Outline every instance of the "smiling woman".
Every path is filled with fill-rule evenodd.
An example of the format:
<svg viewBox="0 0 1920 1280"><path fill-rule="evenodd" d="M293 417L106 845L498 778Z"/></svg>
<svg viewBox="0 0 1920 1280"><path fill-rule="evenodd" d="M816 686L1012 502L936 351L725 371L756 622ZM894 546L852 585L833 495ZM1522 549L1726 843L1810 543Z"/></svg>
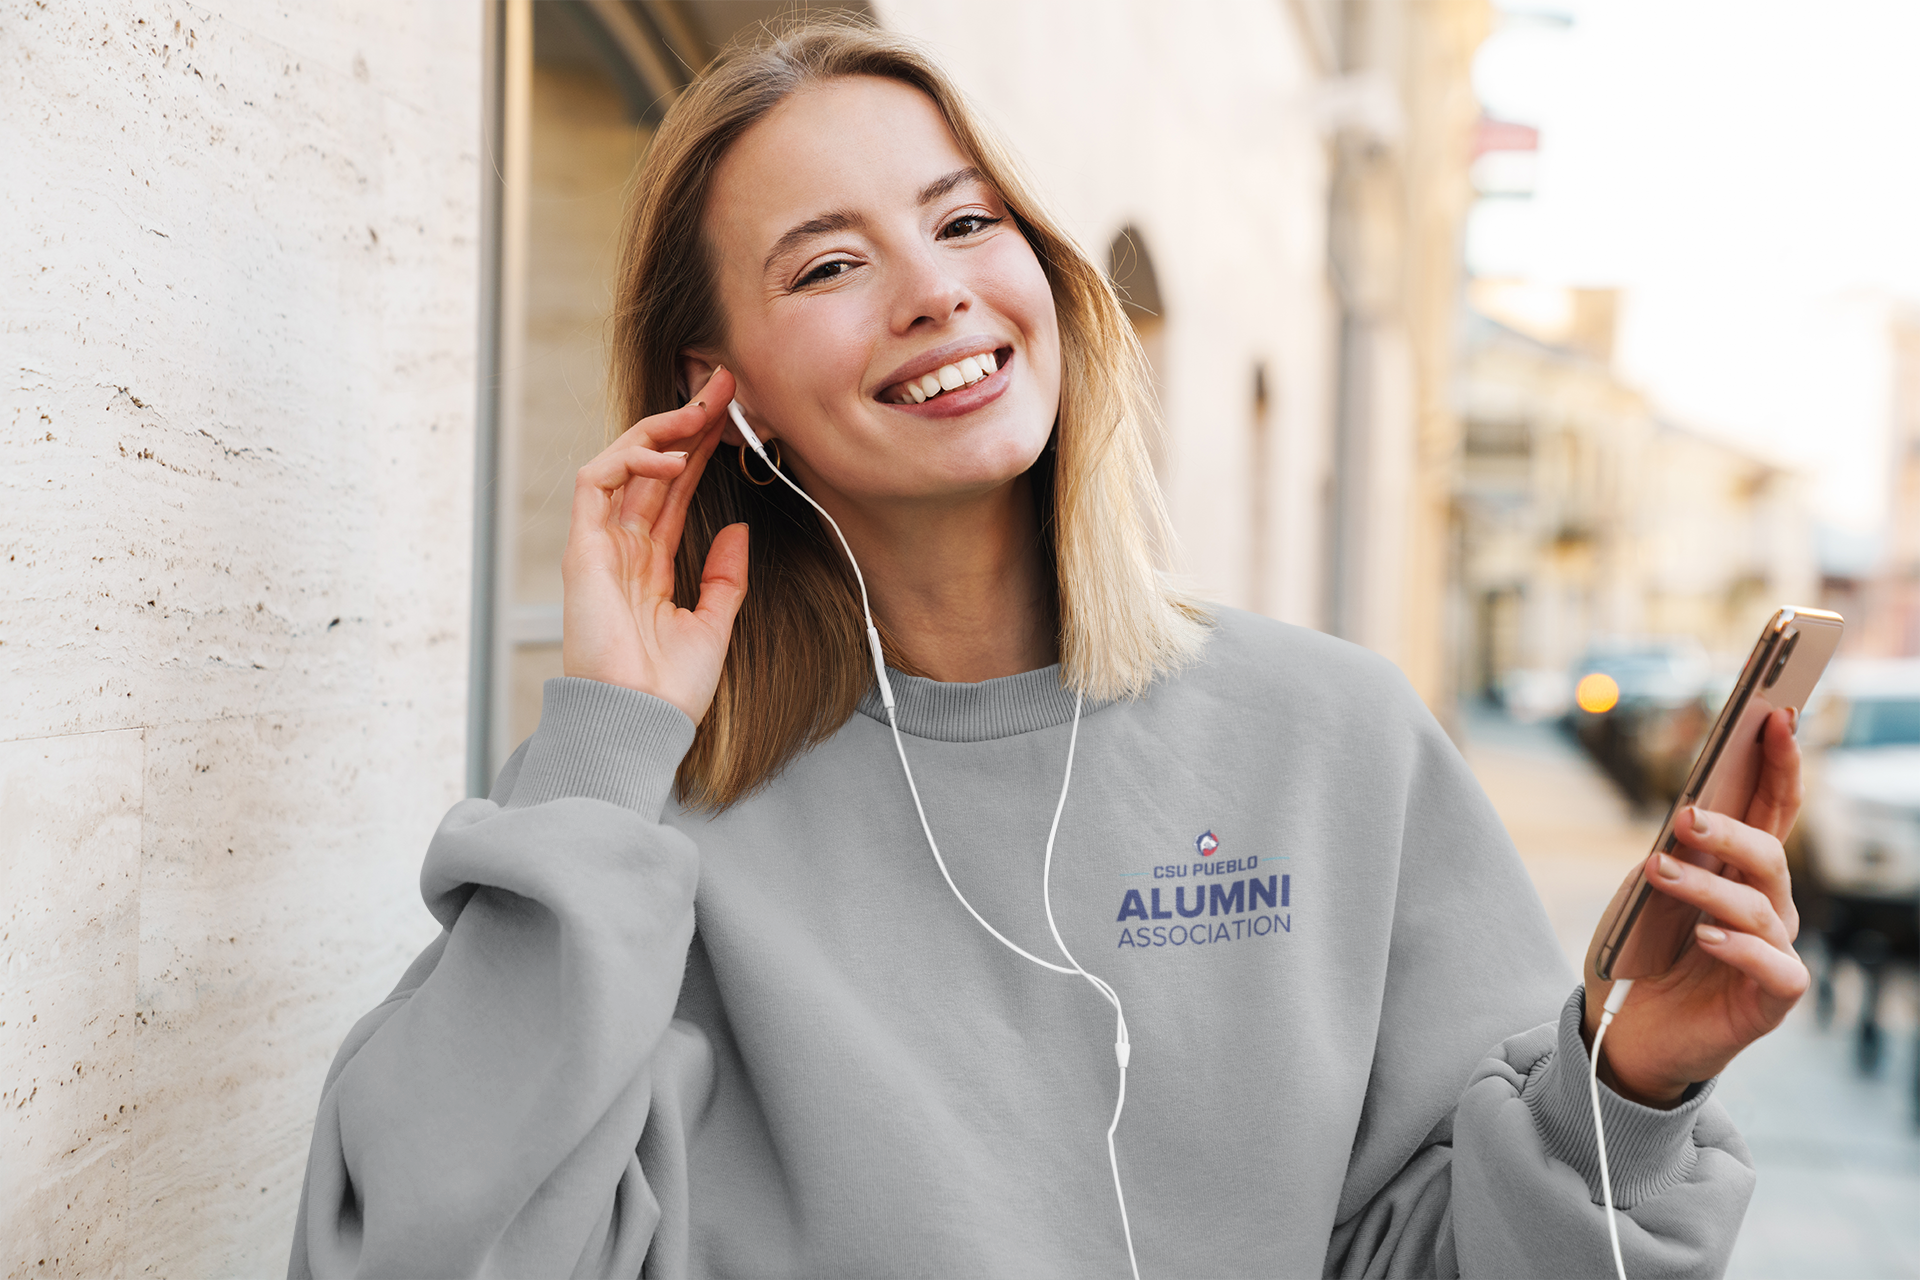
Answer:
<svg viewBox="0 0 1920 1280"><path fill-rule="evenodd" d="M906 672L970 681L1060 660L1068 684L1101 699L1133 694L1198 650L1198 612L1157 580L1150 548L1169 543L1145 444L1155 406L1144 355L1102 272L1056 224L944 75L908 42L861 25L816 23L803 34L722 60L676 105L675 128L662 133L635 190L614 319L615 396L631 422L678 407L722 362L739 377L742 407L769 425L811 493L841 521L863 563L881 564L879 624L889 657ZM754 527L751 580L710 710L678 775L684 794L721 806L754 789L797 752L843 725L870 684L850 573L805 506L782 486L753 485L741 465L709 469L692 495L677 559L677 600L692 604L713 539L737 521ZM1013 602L1005 634L924 626L945 601L884 598L895 580L882 561L949 567L934 589L985 573L1001 581ZM972 569L951 564L955 550L998 544L999 564ZM1008 640L1028 648L1029 664L977 651L979 642ZM975 381L960 362L984 354L995 370ZM920 621L917 646L902 631Z"/></svg>
<svg viewBox="0 0 1920 1280"><path fill-rule="evenodd" d="M428 848L421 889L444 931L344 1044L322 1094L291 1274L694 1276L1557 1274L1604 1265L1586 1050L1605 985L1576 986L1511 844L1448 738L1387 662L1333 638L1181 599L1153 570L1158 495L1142 441L1152 405L1142 352L1112 287L1052 219L924 52L860 23L812 23L723 54L667 111L631 201L613 331L616 396L633 425L578 474L564 561L564 676L546 683L539 728L502 769L490 797L456 806ZM1672 974L1642 980L1609 1036L1593 1107L1604 1116L1634 1272L1720 1270L1752 1178L1743 1146L1710 1097L1712 1076L1803 990L1779 839L1797 808L1798 758L1784 717L1772 721L1755 809L1675 828L1737 879L1662 857L1655 884L1716 918Z"/></svg>

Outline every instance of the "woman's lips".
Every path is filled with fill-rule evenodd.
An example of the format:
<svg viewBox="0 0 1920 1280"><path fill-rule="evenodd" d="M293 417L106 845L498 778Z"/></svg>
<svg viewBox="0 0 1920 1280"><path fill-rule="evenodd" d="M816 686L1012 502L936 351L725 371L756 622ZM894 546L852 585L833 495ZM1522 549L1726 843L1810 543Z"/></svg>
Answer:
<svg viewBox="0 0 1920 1280"><path fill-rule="evenodd" d="M1012 347L1004 347L995 353L999 365L995 372L973 383L943 392L924 402L900 404L882 400L887 407L925 418L946 418L963 415L995 400L1007 390L1010 380L1010 369L1015 357Z"/></svg>

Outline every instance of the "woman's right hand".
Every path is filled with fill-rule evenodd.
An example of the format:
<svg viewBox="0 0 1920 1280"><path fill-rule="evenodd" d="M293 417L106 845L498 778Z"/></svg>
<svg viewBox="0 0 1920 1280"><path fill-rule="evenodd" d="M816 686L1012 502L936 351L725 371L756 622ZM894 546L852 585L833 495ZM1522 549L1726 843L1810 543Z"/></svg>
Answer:
<svg viewBox="0 0 1920 1280"><path fill-rule="evenodd" d="M577 473L568 541L562 563L564 590L563 668L566 675L598 680L651 694L675 705L698 724L713 700L734 619L747 588L747 526L730 525L715 538L706 557L697 605L690 611L673 603L674 562L692 493L720 439L735 382L729 371L717 369L691 405L641 420Z"/></svg>

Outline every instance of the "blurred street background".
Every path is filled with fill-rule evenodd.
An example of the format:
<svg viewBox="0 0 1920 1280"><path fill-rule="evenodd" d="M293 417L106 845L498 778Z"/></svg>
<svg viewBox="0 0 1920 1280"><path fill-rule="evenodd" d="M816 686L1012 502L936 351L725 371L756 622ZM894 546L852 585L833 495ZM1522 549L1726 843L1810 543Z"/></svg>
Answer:
<svg viewBox="0 0 1920 1280"><path fill-rule="evenodd" d="M1736 1280L1800 1280L1807 1277L1904 1277L1920 1274L1920 1135L1911 1120L1916 1045L1914 978L1909 968L1887 975L1881 997L1886 1048L1876 1071L1860 1070L1858 1032L1866 985L1857 966L1836 968L1831 1014L1823 1019L1818 999L1805 1000L1778 1031L1743 1054L1722 1078L1717 1095L1735 1118L1757 1161L1759 1180L1728 1275ZM1572 966L1581 966L1595 922L1625 874L1648 855L1661 815L1636 809L1572 737L1558 726L1516 723L1494 708L1480 708L1465 718L1465 753L1518 845ZM1815 935L1804 949L1811 964L1824 971L1830 959Z"/></svg>
<svg viewBox="0 0 1920 1280"><path fill-rule="evenodd" d="M1799 26L1806 9L1627 3L1500 7L1472 71L1481 114L1465 243L1460 380L1464 443L1457 496L1460 610L1457 735L1521 849L1574 964L1620 878L1646 853L1757 630L1775 605L1805 603L1845 614L1848 640L1802 723L1809 805L1788 847L1804 926L1799 944L1818 984L1779 1031L1736 1060L1720 1092L1752 1147L1760 1179L1729 1274L1738 1277L1920 1276L1920 1081L1914 980L1920 877L1920 251L1903 220L1920 211L1920 184L1890 157L1910 148L1920 128L1920 97L1887 58L1920 36L1911 6L1839 4L1825 33Z"/></svg>
<svg viewBox="0 0 1920 1280"><path fill-rule="evenodd" d="M1721 1084L1759 1163L1759 1185L1730 1274L1741 1277L1920 1277L1920 1083L1914 971L1920 916L1920 218L1920 5L1908 0L892 0L816 0L924 41L1023 158L1060 219L1108 270L1155 373L1165 429L1154 464L1181 545L1171 565L1209 599L1335 634L1390 657L1467 754L1519 843L1571 959L1652 837L1761 625L1782 604L1844 613L1847 643L1802 724L1809 805L1790 848L1817 990ZM437 930L418 902L420 856L447 806L477 792L538 719L540 682L560 671L560 561L574 471L608 439L606 316L626 190L667 108L725 43L794 7L783 0L489 0L476 4L0 0L0 334L0 1229L0 1276L257 1276L283 1270L319 1086L336 1046Z"/></svg>

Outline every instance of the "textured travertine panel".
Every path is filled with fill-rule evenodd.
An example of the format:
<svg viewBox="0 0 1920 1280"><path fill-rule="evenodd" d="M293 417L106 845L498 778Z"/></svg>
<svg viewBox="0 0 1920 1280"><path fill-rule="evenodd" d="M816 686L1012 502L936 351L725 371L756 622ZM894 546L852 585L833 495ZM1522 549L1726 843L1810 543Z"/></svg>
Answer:
<svg viewBox="0 0 1920 1280"><path fill-rule="evenodd" d="M133 992L136 972L143 747L142 732L125 731L0 744L0 1046L0 1234L0 1275L100 1276L124 1273L135 1079Z"/></svg>
<svg viewBox="0 0 1920 1280"><path fill-rule="evenodd" d="M40 1275L56 1253L73 1274L265 1275L284 1269L306 1140L327 1060L432 930L413 883L433 823L462 790L479 250L481 7L344 1L209 9L159 0L0 0L0 572L0 737L8 762L27 761L58 841L127 820L125 910L73 925L102 878L64 861L43 867L45 908L10 925L4 949L32 967L32 1014L61 1028L44 1053L0 1027L0 1093L37 1078L41 1093L0 1128L0 1275ZM125 800L107 792L87 743L133 742ZM0 914L28 910L10 847ZM0 826L11 840L19 798L9 790ZM24 1005L7 969L3 1016Z"/></svg>
<svg viewBox="0 0 1920 1280"><path fill-rule="evenodd" d="M180 5L21 3L0 24L0 88L9 173L0 230L8 344L0 417L6 454L8 609L0 690L8 738L328 703L407 690L428 647L454 681L464 654L477 248L478 14L462 10L452 29L368 31L364 55L327 54L348 29L427 21L411 7L360 3L245 10L253 28ZM437 90L431 112L372 83L368 62L411 48L418 63L393 86L411 94L459 67L461 91Z"/></svg>
<svg viewBox="0 0 1920 1280"><path fill-rule="evenodd" d="M411 795L419 761L455 757L462 739L431 726L385 731L367 714L347 711L213 721L151 730L146 781L148 834L142 861L137 1044L141 1061L175 1068L141 1071L130 1227L134 1270L176 1275L263 1274L283 1268L319 1086L333 1053L352 1021L376 1004L438 928L418 898L417 867L446 796Z"/></svg>

